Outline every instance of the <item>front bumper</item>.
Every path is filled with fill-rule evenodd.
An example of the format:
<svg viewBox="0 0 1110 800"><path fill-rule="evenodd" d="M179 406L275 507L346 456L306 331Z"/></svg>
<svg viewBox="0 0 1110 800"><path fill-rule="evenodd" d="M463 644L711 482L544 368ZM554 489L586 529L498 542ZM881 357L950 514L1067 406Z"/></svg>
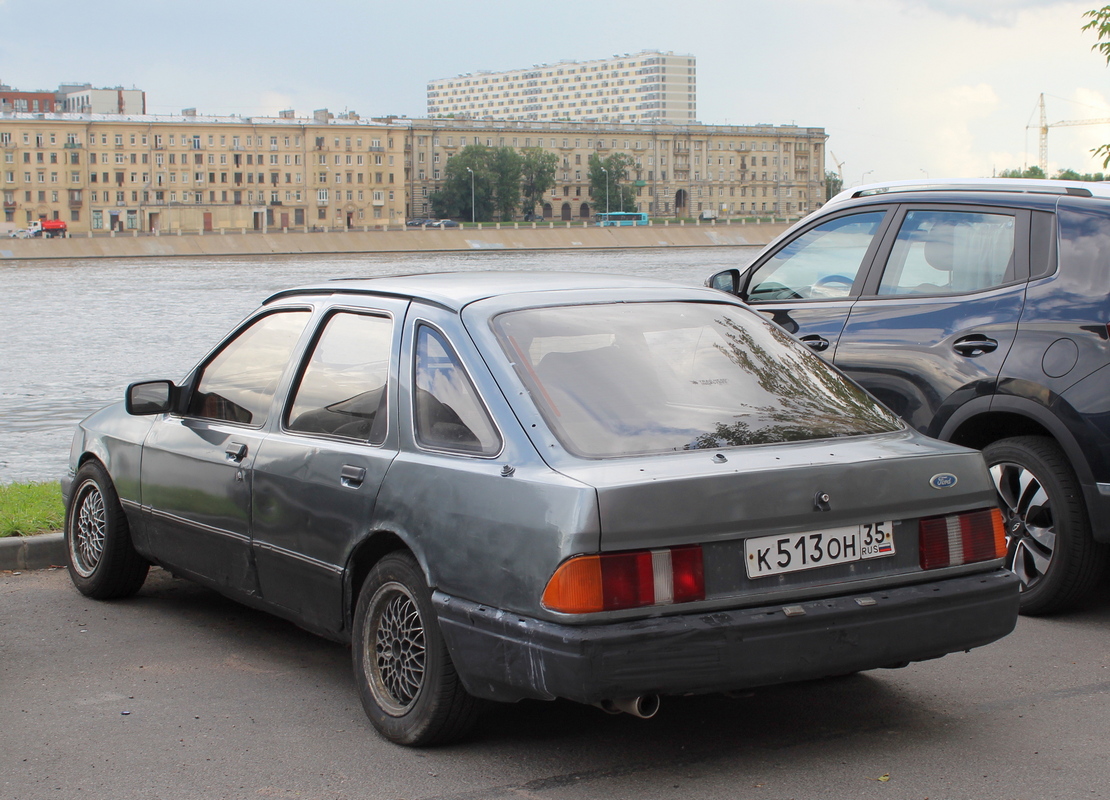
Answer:
<svg viewBox="0 0 1110 800"><path fill-rule="evenodd" d="M787 616L782 605L660 617L611 624L572 626L527 618L437 593L432 597L451 656L467 691L478 697L503 701L564 698L589 703L648 694L669 695L725 691L823 677L929 659L990 643L1013 631L1018 613L1018 581L1012 573L1002 569L879 591L819 599L798 604L805 614Z"/></svg>

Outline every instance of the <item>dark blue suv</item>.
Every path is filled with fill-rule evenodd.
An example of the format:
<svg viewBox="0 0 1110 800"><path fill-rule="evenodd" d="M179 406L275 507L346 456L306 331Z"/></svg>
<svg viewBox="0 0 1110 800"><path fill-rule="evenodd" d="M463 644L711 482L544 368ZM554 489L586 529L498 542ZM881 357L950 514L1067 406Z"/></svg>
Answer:
<svg viewBox="0 0 1110 800"><path fill-rule="evenodd" d="M708 279L711 286L739 296L843 370L913 426L930 436L981 449L993 475L1007 527L1008 563L1021 580L1023 613L1046 613L1072 606L1100 581L1110 553L1110 251L1110 187L1099 184L1001 179L872 185L845 191L771 243L747 269L722 271Z"/></svg>

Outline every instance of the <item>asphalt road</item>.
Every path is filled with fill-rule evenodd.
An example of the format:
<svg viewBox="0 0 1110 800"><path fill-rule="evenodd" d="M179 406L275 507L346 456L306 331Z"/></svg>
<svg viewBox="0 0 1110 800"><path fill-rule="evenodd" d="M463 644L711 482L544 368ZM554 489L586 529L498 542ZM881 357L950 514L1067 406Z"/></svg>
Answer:
<svg viewBox="0 0 1110 800"><path fill-rule="evenodd" d="M738 697L664 698L661 713L649 722L568 703L524 703L491 708L478 733L463 745L411 751L380 740L365 719L351 678L348 649L155 570L138 598L105 604L85 599L73 589L64 570L0 574L0 796L11 800L86 798L187 800L191 798L380 798L418 800L653 798L864 799L1042 800L1110 797L1107 745L1110 734L1110 589L1080 612L1050 619L1022 619L1015 634L989 647L897 670L758 691Z"/></svg>

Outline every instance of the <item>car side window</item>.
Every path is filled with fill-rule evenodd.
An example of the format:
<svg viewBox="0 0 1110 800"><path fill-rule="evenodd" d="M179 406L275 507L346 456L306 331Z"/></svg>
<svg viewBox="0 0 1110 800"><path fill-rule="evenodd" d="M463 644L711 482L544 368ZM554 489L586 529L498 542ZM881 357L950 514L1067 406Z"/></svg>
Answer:
<svg viewBox="0 0 1110 800"><path fill-rule="evenodd" d="M882 210L837 217L808 230L787 244L756 270L749 283L748 299L753 302L798 299L828 299L848 296L870 246L879 231L886 212Z"/></svg>
<svg viewBox="0 0 1110 800"><path fill-rule="evenodd" d="M878 294L888 296L913 296L964 293L984 290L1014 280L1016 217L1010 214L928 210L912 210L907 212L894 244L878 289Z"/></svg>
<svg viewBox="0 0 1110 800"><path fill-rule="evenodd" d="M501 438L474 386L454 351L440 332L426 325L417 327L416 342L414 412L416 441L422 446L477 455L492 456L501 451Z"/></svg>
<svg viewBox="0 0 1110 800"><path fill-rule="evenodd" d="M391 351L393 323L388 317L344 312L338 312L327 320L303 372L287 415L287 428L293 431L342 437L379 444L384 441L387 428L387 388Z"/></svg>
<svg viewBox="0 0 1110 800"><path fill-rule="evenodd" d="M212 358L203 369L186 411L189 415L256 426L264 425L278 383L288 363L294 348L311 314L306 309L268 314L257 319L241 331Z"/></svg>

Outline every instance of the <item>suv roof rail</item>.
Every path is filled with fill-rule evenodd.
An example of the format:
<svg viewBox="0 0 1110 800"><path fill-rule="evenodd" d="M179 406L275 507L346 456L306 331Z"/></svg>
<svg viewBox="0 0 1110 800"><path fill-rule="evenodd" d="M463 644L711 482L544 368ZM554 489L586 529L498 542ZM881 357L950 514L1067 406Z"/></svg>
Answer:
<svg viewBox="0 0 1110 800"><path fill-rule="evenodd" d="M955 191L980 192L1014 192L1080 196L1087 197L1095 196L1110 197L1110 184L1097 182L1086 182L1040 179L987 178L965 179L909 180L863 185L842 191L832 198L826 205L861 197L900 192Z"/></svg>

